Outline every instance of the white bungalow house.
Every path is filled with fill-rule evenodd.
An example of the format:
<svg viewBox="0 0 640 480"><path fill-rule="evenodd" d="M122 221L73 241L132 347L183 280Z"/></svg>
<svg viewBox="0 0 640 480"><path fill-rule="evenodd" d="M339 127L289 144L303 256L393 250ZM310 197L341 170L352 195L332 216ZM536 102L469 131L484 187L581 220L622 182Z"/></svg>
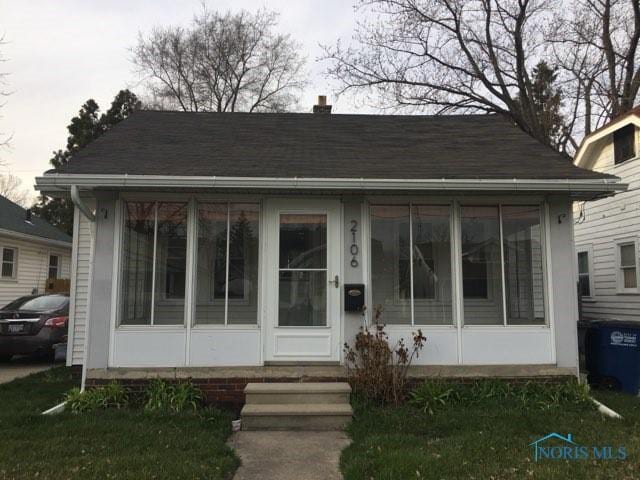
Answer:
<svg viewBox="0 0 640 480"><path fill-rule="evenodd" d="M572 203L625 189L614 176L579 168L497 115L431 116L331 115L326 107L313 114L137 112L73 157L68 165L37 178L37 188L48 195L72 196L77 207L70 364L86 364L88 380L169 375L247 378L266 374L300 379L300 366L334 367L334 378L343 363L343 348L363 325L372 322L373 307L382 306L382 318L392 338L407 337L420 327L428 341L416 364L434 372L505 372L512 376L559 372L577 374L575 267Z"/></svg>
<svg viewBox="0 0 640 480"><path fill-rule="evenodd" d="M70 279L70 273L72 241L70 236L6 198L0 195L0 252L2 263L0 270L0 307L22 296L45 293L48 282L58 279Z"/></svg>
<svg viewBox="0 0 640 480"><path fill-rule="evenodd" d="M588 320L621 320L640 321L640 267L639 263L640 247L640 140L637 132L640 127L640 107L636 108L585 137L574 159L574 163L579 167L617 176L628 186L628 190L612 196L595 196L575 204L574 211L576 249L579 267L579 288L582 301L582 317Z"/></svg>

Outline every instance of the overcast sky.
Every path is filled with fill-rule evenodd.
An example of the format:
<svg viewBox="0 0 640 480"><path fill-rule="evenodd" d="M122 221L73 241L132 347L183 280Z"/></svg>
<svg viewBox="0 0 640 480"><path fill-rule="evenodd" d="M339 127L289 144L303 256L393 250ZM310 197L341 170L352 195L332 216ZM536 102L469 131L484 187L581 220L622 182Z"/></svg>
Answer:
<svg viewBox="0 0 640 480"><path fill-rule="evenodd" d="M3 173L10 172L18 176L31 188L35 177L46 170L52 151L65 147L69 121L88 98L96 99L102 110L107 109L115 94L124 87L139 92L128 49L134 45L139 31L146 32L156 25L187 24L195 13L201 9L200 0L48 0L0 0L0 34L4 33L6 45L1 48L7 60L0 68L8 74L8 89L13 92L0 112L0 132L13 134L10 148L0 152ZM288 33L303 44L308 60L311 82L302 99L302 104L311 107L317 94L331 94L328 83L322 76L323 67L315 61L321 53L318 43L334 43L337 38L350 39L356 22L352 0L208 0L209 10L245 9L254 10L263 6L281 13L279 32ZM335 112L354 112L353 103L341 98L339 102L333 101Z"/></svg>

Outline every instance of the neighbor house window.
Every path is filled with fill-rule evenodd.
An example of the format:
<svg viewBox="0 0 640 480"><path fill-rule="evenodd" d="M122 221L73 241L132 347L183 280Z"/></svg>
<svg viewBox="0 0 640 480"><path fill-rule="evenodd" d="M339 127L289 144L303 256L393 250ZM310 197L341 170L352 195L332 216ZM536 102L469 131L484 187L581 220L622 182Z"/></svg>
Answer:
<svg viewBox="0 0 640 480"><path fill-rule="evenodd" d="M195 324L257 324L259 225L259 205L254 203L225 203L198 203L197 239L197 257Z"/></svg>
<svg viewBox="0 0 640 480"><path fill-rule="evenodd" d="M618 249L618 262L619 266L618 273L618 283L620 291L637 291L638 284L637 273L637 247L635 241L628 241L630 242L619 243L617 247Z"/></svg>
<svg viewBox="0 0 640 480"><path fill-rule="evenodd" d="M580 296L585 297L589 297L592 295L591 288L590 269L589 262L590 264L589 251L581 251L577 253L578 261L578 278L579 290Z"/></svg>
<svg viewBox="0 0 640 480"><path fill-rule="evenodd" d="M1 277L4 279L15 279L17 272L17 250L13 248L4 247L2 250L2 262Z"/></svg>
<svg viewBox="0 0 640 480"><path fill-rule="evenodd" d="M172 325L184 323L185 288L186 284L186 251L188 204L183 202L125 202L125 212L123 242L122 310L121 325Z"/></svg>
<svg viewBox="0 0 640 480"><path fill-rule="evenodd" d="M631 124L617 130L613 133L614 147L614 163L617 164L621 163L636 156L635 149L635 125Z"/></svg>
<svg viewBox="0 0 640 480"><path fill-rule="evenodd" d="M58 278L59 268L59 256L55 255L50 255L49 257L48 276L49 279L56 279Z"/></svg>
<svg viewBox="0 0 640 480"><path fill-rule="evenodd" d="M461 250L464 321L465 325L528 325L545 323L544 278L541 215L539 206L462 206L461 211Z"/></svg>
<svg viewBox="0 0 640 480"><path fill-rule="evenodd" d="M371 236L372 294L374 307L382 309L381 321L387 324L412 324L417 325L452 324L451 295L451 251L450 230L451 208L447 206L410 205L379 205L371 207Z"/></svg>

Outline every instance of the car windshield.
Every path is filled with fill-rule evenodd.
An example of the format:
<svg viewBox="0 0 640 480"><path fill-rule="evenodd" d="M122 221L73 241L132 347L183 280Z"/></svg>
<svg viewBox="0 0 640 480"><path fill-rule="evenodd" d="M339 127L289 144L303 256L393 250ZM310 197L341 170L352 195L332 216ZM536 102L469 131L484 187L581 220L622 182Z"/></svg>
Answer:
<svg viewBox="0 0 640 480"><path fill-rule="evenodd" d="M44 295L46 296L30 297L19 299L11 303L4 307L4 310L33 311L44 311L57 310L65 306L68 301L68 297L63 295Z"/></svg>

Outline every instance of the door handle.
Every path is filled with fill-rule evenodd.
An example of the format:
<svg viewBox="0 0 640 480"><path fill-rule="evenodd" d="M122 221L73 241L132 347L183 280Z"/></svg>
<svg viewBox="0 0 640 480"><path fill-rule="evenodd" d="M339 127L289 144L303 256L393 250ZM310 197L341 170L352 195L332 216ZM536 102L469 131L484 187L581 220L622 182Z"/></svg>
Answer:
<svg viewBox="0 0 640 480"><path fill-rule="evenodd" d="M333 280L329 280L328 283L332 284L336 287L334 288L339 288L339 276L337 275L336 274Z"/></svg>

